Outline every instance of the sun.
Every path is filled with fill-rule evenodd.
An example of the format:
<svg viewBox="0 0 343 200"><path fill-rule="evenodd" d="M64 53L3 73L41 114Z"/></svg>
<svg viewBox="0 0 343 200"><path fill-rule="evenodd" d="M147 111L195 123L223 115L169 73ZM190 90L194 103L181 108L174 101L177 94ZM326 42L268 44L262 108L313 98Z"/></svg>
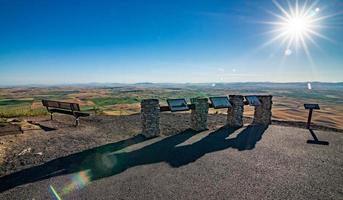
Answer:
<svg viewBox="0 0 343 200"><path fill-rule="evenodd" d="M288 34L295 37L300 37L305 35L308 31L310 29L311 21L307 18L303 16L295 16L291 18L290 18L284 26L283 28L284 28L287 33Z"/></svg>
<svg viewBox="0 0 343 200"><path fill-rule="evenodd" d="M309 42L314 45L320 47L315 40L319 38L330 40L329 38L320 33L322 27L326 27L322 25L322 21L333 16L321 16L320 9L317 5L317 1L311 4L308 4L308 1L302 1L304 2L301 6L297 0L292 5L288 0L288 9L286 6L282 6L277 0L273 0L274 5L278 8L279 13L268 11L271 14L276 17L275 21L268 22L264 22L273 26L272 30L268 32L274 35L271 39L263 45L268 45L277 41L284 47L284 56L290 56L292 52L296 52L300 50L300 49L304 50L308 58L312 61L309 48Z"/></svg>

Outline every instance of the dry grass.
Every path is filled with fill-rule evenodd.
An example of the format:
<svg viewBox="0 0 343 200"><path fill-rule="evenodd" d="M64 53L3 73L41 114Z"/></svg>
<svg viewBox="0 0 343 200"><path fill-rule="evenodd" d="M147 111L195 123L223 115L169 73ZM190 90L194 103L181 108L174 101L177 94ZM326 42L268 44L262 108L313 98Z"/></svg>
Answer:
<svg viewBox="0 0 343 200"><path fill-rule="evenodd" d="M241 95L267 93L273 95L273 119L277 120L292 121L302 121L306 122L308 113L303 107L303 103L319 103L322 109L314 112L313 118L313 122L325 126L336 128L343 129L343 105L339 99L343 99L341 91L337 91L327 90L308 93L301 90L273 89L264 90L260 89L243 90L217 89L216 90L203 88L193 89L181 88L177 89L165 88L129 88L92 88L70 87L62 87L60 88L16 88L0 89L0 100L4 105L0 106L0 117L10 118L15 117L44 115L48 113L41 104L41 99L47 99L74 102L79 103L82 111L89 112L96 115L128 115L140 112L139 100L146 98L156 98L160 99L160 104L165 106L167 98L184 98L189 99L190 97L203 96L218 96L232 94L243 94ZM244 116L250 117L253 116L254 107L245 106ZM226 113L225 109L216 110L210 109L209 113Z"/></svg>
<svg viewBox="0 0 343 200"><path fill-rule="evenodd" d="M38 116L46 115L47 113L46 109L42 108L36 109L32 109L31 106L22 106L18 107L1 107L0 110L0 118L6 118L19 117Z"/></svg>

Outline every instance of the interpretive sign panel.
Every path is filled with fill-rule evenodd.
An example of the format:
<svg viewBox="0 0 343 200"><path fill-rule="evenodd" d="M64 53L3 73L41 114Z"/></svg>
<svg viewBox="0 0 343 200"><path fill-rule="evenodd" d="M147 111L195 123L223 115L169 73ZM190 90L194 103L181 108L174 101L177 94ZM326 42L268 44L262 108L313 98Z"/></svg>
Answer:
<svg viewBox="0 0 343 200"><path fill-rule="evenodd" d="M247 96L245 97L248 102L249 105L252 106L260 106L261 104L261 103L257 97L258 96Z"/></svg>
<svg viewBox="0 0 343 200"><path fill-rule="evenodd" d="M209 98L213 106L213 108L218 109L223 108L227 108L232 107L232 106L228 98L229 97L223 96L221 97L211 97Z"/></svg>
<svg viewBox="0 0 343 200"><path fill-rule="evenodd" d="M304 104L305 109L315 109L319 110L320 108L318 104Z"/></svg>
<svg viewBox="0 0 343 200"><path fill-rule="evenodd" d="M189 110L189 108L185 99L167 99L167 102L169 107L172 112L181 111L185 111Z"/></svg>

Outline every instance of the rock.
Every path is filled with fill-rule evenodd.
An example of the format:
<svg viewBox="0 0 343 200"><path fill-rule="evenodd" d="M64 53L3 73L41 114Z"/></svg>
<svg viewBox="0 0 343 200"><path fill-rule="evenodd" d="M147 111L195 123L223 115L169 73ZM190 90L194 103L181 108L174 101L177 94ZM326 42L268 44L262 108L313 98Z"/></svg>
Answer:
<svg viewBox="0 0 343 200"><path fill-rule="evenodd" d="M21 166L25 166L26 164L27 163L23 160L20 160L20 164Z"/></svg>
<svg viewBox="0 0 343 200"><path fill-rule="evenodd" d="M27 148L22 151L17 155L20 156L21 156L31 152L32 150L30 146L29 148Z"/></svg>
<svg viewBox="0 0 343 200"><path fill-rule="evenodd" d="M9 122L21 122L21 120L17 119L10 119Z"/></svg>
<svg viewBox="0 0 343 200"><path fill-rule="evenodd" d="M34 153L34 155L37 155L42 156L43 154L43 152L36 152L38 153Z"/></svg>

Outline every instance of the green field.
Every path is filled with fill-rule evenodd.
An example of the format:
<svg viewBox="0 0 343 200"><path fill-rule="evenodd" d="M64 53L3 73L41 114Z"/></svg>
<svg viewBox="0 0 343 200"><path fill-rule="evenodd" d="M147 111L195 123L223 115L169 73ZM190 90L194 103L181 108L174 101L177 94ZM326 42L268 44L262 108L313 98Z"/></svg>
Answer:
<svg viewBox="0 0 343 200"><path fill-rule="evenodd" d="M140 101L138 98L126 97L128 98L123 97L123 98L110 97L107 97L103 98L94 98L90 100L95 103L98 106L104 106L120 104L129 104L141 102Z"/></svg>
<svg viewBox="0 0 343 200"><path fill-rule="evenodd" d="M332 89L307 90L303 83L295 87L293 86L289 88L274 86L267 83L257 85L251 84L247 85L241 84L224 85L218 84L218 88L207 85L185 85L178 87L141 87L143 86L135 87L131 86L125 87L109 87L95 88L69 87L65 88L61 87L41 88L12 88L0 89L0 117L11 117L30 116L43 115L47 114L46 109L41 106L41 99L57 100L71 102L79 102L81 106L81 110L92 112L96 114L101 114L105 111L120 111L118 109L125 111L126 107L116 105L125 105L138 104L142 99L151 98L159 99L161 104L166 104L166 100L170 98L185 98L188 102L191 98L198 97L203 97L218 96L236 94L271 94L279 101L273 105L284 105L282 101L287 99L287 102L293 101L295 105L302 106L300 102L315 102L321 104L332 105L332 108L341 108L343 103L343 88L339 85ZM132 111L133 107L127 106ZM290 106L287 103L285 105Z"/></svg>
<svg viewBox="0 0 343 200"><path fill-rule="evenodd" d="M31 105L33 101L34 100L26 100L10 99L0 99L0 106L16 106L27 105Z"/></svg>

